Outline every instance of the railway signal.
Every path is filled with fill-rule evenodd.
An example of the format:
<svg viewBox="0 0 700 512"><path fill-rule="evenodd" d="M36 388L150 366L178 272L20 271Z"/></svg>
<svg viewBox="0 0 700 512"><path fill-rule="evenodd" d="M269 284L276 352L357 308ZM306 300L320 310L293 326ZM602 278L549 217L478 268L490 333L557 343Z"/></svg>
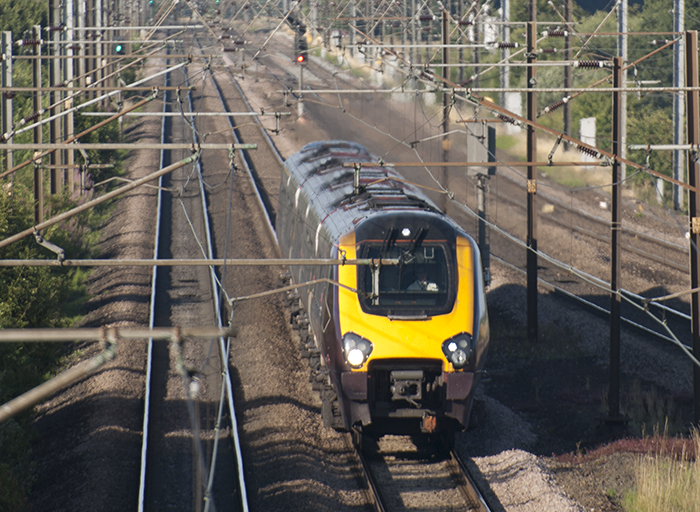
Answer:
<svg viewBox="0 0 700 512"><path fill-rule="evenodd" d="M124 55L125 53L125 48L123 44L124 43L116 43L114 47L114 50L116 54L120 55Z"/></svg>
<svg viewBox="0 0 700 512"><path fill-rule="evenodd" d="M301 64L305 63L306 59L306 58L303 54L299 53L298 54L295 61L300 64Z"/></svg>

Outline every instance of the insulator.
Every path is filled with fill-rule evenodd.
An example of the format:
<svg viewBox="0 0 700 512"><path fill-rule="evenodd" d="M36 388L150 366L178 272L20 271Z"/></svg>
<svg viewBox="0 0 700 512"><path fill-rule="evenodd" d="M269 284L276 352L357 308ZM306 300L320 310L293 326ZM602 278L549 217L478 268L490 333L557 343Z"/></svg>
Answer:
<svg viewBox="0 0 700 512"><path fill-rule="evenodd" d="M497 42L496 45L497 48L518 48L519 44L515 42Z"/></svg>
<svg viewBox="0 0 700 512"><path fill-rule="evenodd" d="M21 40L16 43L20 46L38 46L43 44L43 40L41 39L23 39L25 40Z"/></svg>
<svg viewBox="0 0 700 512"><path fill-rule="evenodd" d="M55 26L47 27L48 32L65 31L66 29L67 28L63 25L58 25L60 26Z"/></svg>
<svg viewBox="0 0 700 512"><path fill-rule="evenodd" d="M568 36L568 31L562 30L552 30L548 31L545 31L542 33L543 37L563 37Z"/></svg>
<svg viewBox="0 0 700 512"><path fill-rule="evenodd" d="M550 113L564 105L566 103L564 100L560 100L544 108L544 113Z"/></svg>
<svg viewBox="0 0 700 512"><path fill-rule="evenodd" d="M574 67L579 68L600 68L605 67L605 65L604 61L588 60L584 60L586 61L575 61L574 63Z"/></svg>
<svg viewBox="0 0 700 512"><path fill-rule="evenodd" d="M594 149L583 146L577 145L577 149L581 152L595 158L599 158L600 154L595 150Z"/></svg>
<svg viewBox="0 0 700 512"><path fill-rule="evenodd" d="M13 99L15 96L15 92L5 91L2 93L2 97L6 99Z"/></svg>
<svg viewBox="0 0 700 512"><path fill-rule="evenodd" d="M557 49L555 48L542 48L538 49L539 54L540 53L549 54L557 53Z"/></svg>
<svg viewBox="0 0 700 512"><path fill-rule="evenodd" d="M421 15L418 17L419 21L431 21L435 19L436 18L432 15Z"/></svg>
<svg viewBox="0 0 700 512"><path fill-rule="evenodd" d="M427 80L434 81L434 77L424 72L421 72L420 75L421 78L423 78Z"/></svg>
<svg viewBox="0 0 700 512"><path fill-rule="evenodd" d="M38 118L40 116L40 112L37 111L26 117L22 120L24 124Z"/></svg>
<svg viewBox="0 0 700 512"><path fill-rule="evenodd" d="M665 44L668 44L670 41L666 39L667 40L657 40L655 39L650 42L651 45L656 45L661 46Z"/></svg>
<svg viewBox="0 0 700 512"><path fill-rule="evenodd" d="M510 117L503 114L498 114L498 118L502 120L502 121L510 124L517 125L517 123L515 119Z"/></svg>
<svg viewBox="0 0 700 512"><path fill-rule="evenodd" d="M220 41L222 39L230 39L234 36L230 35L220 35L219 37Z"/></svg>
<svg viewBox="0 0 700 512"><path fill-rule="evenodd" d="M242 49L240 48L228 47L224 47L223 51L226 52L233 52L242 51Z"/></svg>
<svg viewBox="0 0 700 512"><path fill-rule="evenodd" d="M232 27L227 26L225 27L221 27L221 31L226 32L232 29L230 28Z"/></svg>
<svg viewBox="0 0 700 512"><path fill-rule="evenodd" d="M238 45L243 45L247 43L247 41L243 40L237 40L233 42L235 43L233 44Z"/></svg>
<svg viewBox="0 0 700 512"><path fill-rule="evenodd" d="M469 26L474 24L473 20L459 20L458 23L458 25L463 26Z"/></svg>

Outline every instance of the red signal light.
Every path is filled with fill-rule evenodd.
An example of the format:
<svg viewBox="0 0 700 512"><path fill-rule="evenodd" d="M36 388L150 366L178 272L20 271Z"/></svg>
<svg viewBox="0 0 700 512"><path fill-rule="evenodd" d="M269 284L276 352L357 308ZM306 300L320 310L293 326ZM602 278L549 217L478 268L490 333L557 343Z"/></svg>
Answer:
<svg viewBox="0 0 700 512"><path fill-rule="evenodd" d="M305 60L305 56L301 54L297 56L296 61L299 63L303 63Z"/></svg>

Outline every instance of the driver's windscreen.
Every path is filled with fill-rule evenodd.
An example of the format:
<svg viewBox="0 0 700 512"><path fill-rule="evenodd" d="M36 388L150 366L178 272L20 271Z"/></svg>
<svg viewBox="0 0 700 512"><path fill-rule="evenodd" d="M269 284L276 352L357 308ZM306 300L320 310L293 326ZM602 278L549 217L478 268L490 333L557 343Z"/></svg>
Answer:
<svg viewBox="0 0 700 512"><path fill-rule="evenodd" d="M361 252L365 258L383 258L400 260L398 265L384 265L373 271L368 266L361 270L361 284L364 309L381 314L414 314L420 312L427 314L439 314L453 299L454 273L450 271L445 244L420 243L416 246L411 243L397 243L387 247L382 244L366 244Z"/></svg>

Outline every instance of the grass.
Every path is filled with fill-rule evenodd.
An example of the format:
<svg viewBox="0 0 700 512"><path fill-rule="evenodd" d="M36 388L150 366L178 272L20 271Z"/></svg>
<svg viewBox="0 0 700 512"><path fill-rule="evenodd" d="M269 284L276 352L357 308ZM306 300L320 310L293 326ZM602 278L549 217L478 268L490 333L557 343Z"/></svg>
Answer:
<svg viewBox="0 0 700 512"><path fill-rule="evenodd" d="M641 456L635 468L636 476L636 486L634 490L627 494L623 500L623 508L628 512L672 511L677 512L694 512L700 510L700 462L696 456L700 451L700 436L695 429L692 434L692 443L675 457L667 453L662 453L651 456Z"/></svg>

